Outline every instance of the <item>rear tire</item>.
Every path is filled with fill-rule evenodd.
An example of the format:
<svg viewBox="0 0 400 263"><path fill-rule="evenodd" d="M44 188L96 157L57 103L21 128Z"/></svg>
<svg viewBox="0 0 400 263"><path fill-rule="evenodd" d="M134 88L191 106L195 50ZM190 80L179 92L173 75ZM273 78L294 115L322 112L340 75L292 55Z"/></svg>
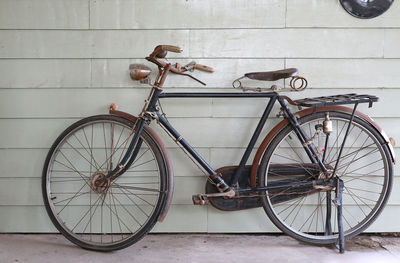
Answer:
<svg viewBox="0 0 400 263"><path fill-rule="evenodd" d="M370 124L355 115L336 174L344 181L343 202L343 222L345 238L350 238L360 233L373 223L383 209L391 192L392 182L392 163L389 150L383 138ZM334 188L330 191L312 188L305 194L300 194L284 189L270 193L266 192L262 199L264 210L275 225L285 233L299 240L314 244L326 244L335 243L338 238L337 215L336 206L332 200L331 205L331 233L326 231L327 200L335 198ZM275 166L283 163L286 167L303 166L311 162L295 133L293 128L289 125L279 131L266 150L260 164L258 180L261 187L283 179L283 176L270 171L271 164ZM330 111L329 115L333 125L333 131L330 136L324 163L333 170L344 135L351 115L341 112ZM301 117L298 121L308 138L314 137L316 124L322 124L326 111ZM325 143L326 135L322 132L313 139L313 145L321 150ZM312 180L312 176L307 174L300 177L303 181ZM288 194L292 194L292 198L287 199ZM286 175L284 179L291 178Z"/></svg>

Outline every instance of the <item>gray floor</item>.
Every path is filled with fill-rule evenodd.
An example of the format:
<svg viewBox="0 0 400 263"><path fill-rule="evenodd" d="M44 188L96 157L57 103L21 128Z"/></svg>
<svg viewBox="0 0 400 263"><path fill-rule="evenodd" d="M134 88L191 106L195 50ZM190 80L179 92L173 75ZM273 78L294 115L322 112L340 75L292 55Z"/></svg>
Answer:
<svg viewBox="0 0 400 263"><path fill-rule="evenodd" d="M281 263L288 262L344 262L381 263L400 262L400 238L396 237L369 236L365 235L357 237L351 241L346 243L347 249L346 254L339 254L335 248L313 246L301 243L289 237L280 235L222 235L218 234L208 235L159 234L149 235L135 245L119 251L108 253L102 253L89 251L76 247L60 235L49 234L45 235L31 234L27 235L17 234L0 234L0 263L29 262L51 263L72 262L97 263L106 262L111 263L134 262L240 262L254 263L259 262L277 262Z"/></svg>

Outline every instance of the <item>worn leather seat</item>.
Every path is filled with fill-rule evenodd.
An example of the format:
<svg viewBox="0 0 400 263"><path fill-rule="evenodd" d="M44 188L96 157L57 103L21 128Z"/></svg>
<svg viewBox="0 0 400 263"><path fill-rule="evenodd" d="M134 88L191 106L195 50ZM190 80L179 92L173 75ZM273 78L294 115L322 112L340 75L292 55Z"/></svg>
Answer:
<svg viewBox="0 0 400 263"><path fill-rule="evenodd" d="M291 77L298 75L298 70L295 68L289 68L287 69L279 70L275 71L261 72L256 72L246 73L245 76L250 79L260 80L265 81L274 81Z"/></svg>

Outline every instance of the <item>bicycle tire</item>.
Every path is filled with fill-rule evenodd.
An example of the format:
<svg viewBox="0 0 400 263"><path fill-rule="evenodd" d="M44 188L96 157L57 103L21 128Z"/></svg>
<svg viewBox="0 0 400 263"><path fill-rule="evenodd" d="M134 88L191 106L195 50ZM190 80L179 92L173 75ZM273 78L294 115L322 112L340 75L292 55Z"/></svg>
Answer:
<svg viewBox="0 0 400 263"><path fill-rule="evenodd" d="M360 117L355 116L346 141L337 172L338 176L344 181L343 204L343 221L345 238L349 239L360 233L373 223L381 212L386 204L391 192L393 177L393 171L391 158L388 147L382 137L374 127ZM335 243L338 238L336 222L337 210L332 200L331 228L326 228L327 203L330 198L334 200L333 191L309 188L296 192L286 189L279 192L266 192L262 199L263 208L270 219L278 228L286 234L298 240L314 244L326 244ZM310 163L310 160L291 126L289 125L279 131L267 148L260 163L260 167L257 180L260 186L268 185L277 180L281 180L283 175L275 174L271 168L280 164L306 167L303 163ZM333 124L333 131L330 136L327 149L323 149L326 153L325 164L333 167L348 123L351 117L348 113L333 111L323 111L301 117L298 122L310 139L315 133L313 129L315 124L322 124L327 112ZM322 132L312 140L317 150L324 146L326 135ZM297 180L309 180L310 175L299 177ZM306 171L315 177L315 172ZM358 187L353 187L355 182Z"/></svg>
<svg viewBox="0 0 400 263"><path fill-rule="evenodd" d="M82 248L99 251L111 251L121 249L131 245L145 236L153 227L166 203L166 195L168 183L167 168L163 154L159 147L152 137L144 129L141 136L143 143L134 163L127 171L115 180L100 184L99 180L118 163L117 158L121 159L132 137L134 122L114 115L97 115L80 120L68 127L56 140L49 151L44 165L42 177L42 194L47 213L55 227L69 240Z"/></svg>

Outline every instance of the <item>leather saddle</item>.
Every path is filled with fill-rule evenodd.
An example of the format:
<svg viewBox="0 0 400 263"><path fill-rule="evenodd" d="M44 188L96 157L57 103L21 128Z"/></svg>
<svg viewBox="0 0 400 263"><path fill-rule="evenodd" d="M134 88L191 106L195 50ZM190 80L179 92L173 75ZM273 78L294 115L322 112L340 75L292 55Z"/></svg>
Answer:
<svg viewBox="0 0 400 263"><path fill-rule="evenodd" d="M274 81L291 77L298 75L298 70L295 68L289 68L287 69L279 70L275 71L261 72L256 72L246 73L245 76L246 77L250 79L266 81Z"/></svg>

